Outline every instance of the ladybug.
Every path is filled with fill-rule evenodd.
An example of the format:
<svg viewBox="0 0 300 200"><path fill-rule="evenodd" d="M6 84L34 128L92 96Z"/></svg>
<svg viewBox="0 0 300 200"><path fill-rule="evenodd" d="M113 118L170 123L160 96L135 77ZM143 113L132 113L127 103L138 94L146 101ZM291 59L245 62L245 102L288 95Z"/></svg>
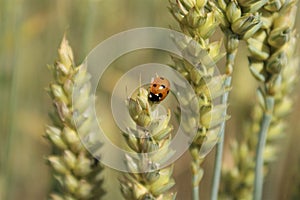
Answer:
<svg viewBox="0 0 300 200"><path fill-rule="evenodd" d="M150 89L148 96L148 99L153 102L159 102L165 99L165 98L168 94L170 89L170 83L166 78L162 77L157 77L151 82Z"/></svg>

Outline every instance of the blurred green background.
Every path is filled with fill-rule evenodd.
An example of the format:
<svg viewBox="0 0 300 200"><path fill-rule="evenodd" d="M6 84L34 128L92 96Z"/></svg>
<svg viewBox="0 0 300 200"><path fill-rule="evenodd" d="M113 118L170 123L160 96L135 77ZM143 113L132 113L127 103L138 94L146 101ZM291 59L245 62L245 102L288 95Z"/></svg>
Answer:
<svg viewBox="0 0 300 200"><path fill-rule="evenodd" d="M46 164L45 157L51 152L51 148L47 140L43 138L45 124L50 123L47 115L48 111L52 109L50 99L44 90L51 81L51 75L47 69L47 64L51 64L55 61L59 44L65 32L75 55L75 60L79 64L89 52L100 42L112 35L128 29L147 26L170 27L176 28L177 24L167 9L168 1L164 0L26 0L0 0L0 135L0 200L23 199L46 199L52 183L49 168ZM279 160L272 165L272 169L266 180L265 199L290 199L297 184L300 192L300 142L300 101L296 99L293 111L288 119L289 125L286 139L280 142L283 152L279 155ZM242 43L240 50L233 80L233 90L230 96L230 104L229 113L233 116L227 124L224 164L228 166L232 165L232 160L228 143L235 137L241 137L243 121L248 120L251 106L255 101L255 93L256 83L248 71L245 47ZM191 169L187 163L190 155L186 154L176 162L175 173L176 185L173 190L178 192L178 199L190 199L191 193L189 174ZM120 194L117 180L118 174L115 170L106 169L104 175L107 194L104 199L120 199ZM202 199L207 199L210 191L214 154L213 150L204 163L205 175L201 185L201 191ZM120 69L120 62L116 62L117 67L112 69L115 76L110 78L117 80L127 69ZM129 56L124 62L139 64L147 61L147 59L139 62L135 56ZM299 95L299 83L295 91L295 95ZM222 61L218 65L222 69ZM216 34L217 39L221 34ZM297 27L300 27L298 19Z"/></svg>

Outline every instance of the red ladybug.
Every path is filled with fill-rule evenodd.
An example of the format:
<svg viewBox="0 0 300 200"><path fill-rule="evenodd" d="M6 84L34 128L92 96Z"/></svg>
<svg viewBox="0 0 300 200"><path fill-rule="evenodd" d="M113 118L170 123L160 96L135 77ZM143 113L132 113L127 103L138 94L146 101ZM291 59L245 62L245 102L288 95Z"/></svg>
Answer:
<svg viewBox="0 0 300 200"><path fill-rule="evenodd" d="M148 97L149 100L153 102L159 102L165 99L165 98L168 94L170 89L170 84L168 80L166 78L162 77L156 77L151 83L150 89Z"/></svg>

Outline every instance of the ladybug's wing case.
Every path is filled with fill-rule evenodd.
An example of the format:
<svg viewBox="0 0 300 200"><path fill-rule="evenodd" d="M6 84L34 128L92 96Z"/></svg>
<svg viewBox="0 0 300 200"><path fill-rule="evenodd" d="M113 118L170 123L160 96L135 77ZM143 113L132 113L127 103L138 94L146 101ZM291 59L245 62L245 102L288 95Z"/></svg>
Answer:
<svg viewBox="0 0 300 200"><path fill-rule="evenodd" d="M150 87L149 100L154 101L162 101L167 96L169 92L170 84L168 80L162 77L156 77L152 82Z"/></svg>

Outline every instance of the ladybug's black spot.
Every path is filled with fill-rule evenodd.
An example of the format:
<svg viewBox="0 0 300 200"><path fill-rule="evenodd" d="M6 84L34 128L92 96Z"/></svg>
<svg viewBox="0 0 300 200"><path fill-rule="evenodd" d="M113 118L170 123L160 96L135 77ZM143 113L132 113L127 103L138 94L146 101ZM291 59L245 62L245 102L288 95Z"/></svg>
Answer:
<svg viewBox="0 0 300 200"><path fill-rule="evenodd" d="M169 90L168 89L167 94L169 94Z"/></svg>
<svg viewBox="0 0 300 200"><path fill-rule="evenodd" d="M159 78L162 80L164 80L164 78L162 77Z"/></svg>
<svg viewBox="0 0 300 200"><path fill-rule="evenodd" d="M158 84L153 84L153 87L156 87L157 85Z"/></svg>
<svg viewBox="0 0 300 200"><path fill-rule="evenodd" d="M162 93L159 93L159 94L160 99L163 95Z"/></svg>
<svg viewBox="0 0 300 200"><path fill-rule="evenodd" d="M159 96L154 94L155 93L150 92L148 96L148 99L153 102L159 102L160 100L159 101Z"/></svg>
<svg viewBox="0 0 300 200"><path fill-rule="evenodd" d="M165 88L165 85L161 85L162 88Z"/></svg>

